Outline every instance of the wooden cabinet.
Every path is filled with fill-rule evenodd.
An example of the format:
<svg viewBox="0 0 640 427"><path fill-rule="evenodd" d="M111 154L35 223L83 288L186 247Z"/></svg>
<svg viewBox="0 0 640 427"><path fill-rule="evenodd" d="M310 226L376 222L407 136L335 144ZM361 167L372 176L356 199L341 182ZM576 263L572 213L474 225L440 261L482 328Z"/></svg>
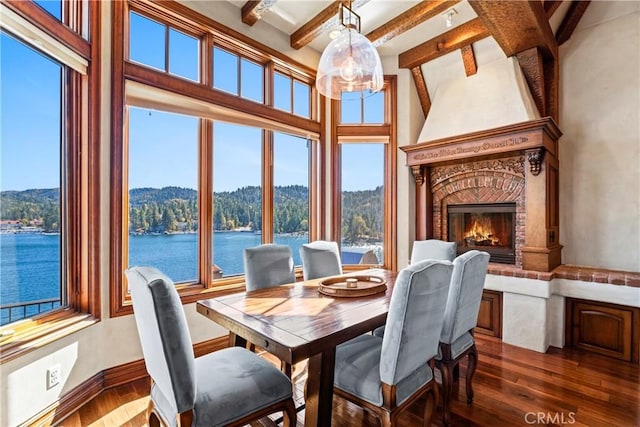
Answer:
<svg viewBox="0 0 640 427"><path fill-rule="evenodd" d="M566 345L575 347L627 361L638 363L640 346L640 309L636 308L592 301L566 298Z"/></svg>
<svg viewBox="0 0 640 427"><path fill-rule="evenodd" d="M500 338L502 335L502 294L503 293L484 289L478 316L478 322L474 332L492 336Z"/></svg>

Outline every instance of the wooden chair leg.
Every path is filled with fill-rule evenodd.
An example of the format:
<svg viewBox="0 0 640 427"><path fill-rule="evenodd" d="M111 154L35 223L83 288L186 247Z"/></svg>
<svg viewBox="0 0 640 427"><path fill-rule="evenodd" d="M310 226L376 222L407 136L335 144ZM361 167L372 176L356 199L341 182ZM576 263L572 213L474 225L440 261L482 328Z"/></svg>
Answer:
<svg viewBox="0 0 640 427"><path fill-rule="evenodd" d="M465 381L465 385L467 397L467 404L471 404L473 401L474 394L472 386L472 382L476 369L477 365L478 355L475 343L471 348L468 354L469 359L467 371Z"/></svg>
<svg viewBox="0 0 640 427"><path fill-rule="evenodd" d="M295 427L297 423L297 414L295 406L293 399L289 399L285 404L283 412L283 427Z"/></svg>
<svg viewBox="0 0 640 427"><path fill-rule="evenodd" d="M146 413L149 427L160 427L164 424L163 423L160 418L155 409L154 403L150 399L147 409Z"/></svg>
<svg viewBox="0 0 640 427"><path fill-rule="evenodd" d="M449 408L453 385L452 371L452 367L447 363L440 363L440 368L442 379L442 396L443 418L443 423L446 427L450 425L450 408Z"/></svg>
<svg viewBox="0 0 640 427"><path fill-rule="evenodd" d="M433 388L427 390L426 397L425 409L423 417L423 427L430 427L432 418L435 412L436 405L437 401L437 390L438 386L434 379Z"/></svg>

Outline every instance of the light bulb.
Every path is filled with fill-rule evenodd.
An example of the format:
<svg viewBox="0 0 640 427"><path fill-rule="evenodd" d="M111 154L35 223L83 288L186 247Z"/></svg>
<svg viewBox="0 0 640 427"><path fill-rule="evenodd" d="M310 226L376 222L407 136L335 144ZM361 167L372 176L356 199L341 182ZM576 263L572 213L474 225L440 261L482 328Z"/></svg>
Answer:
<svg viewBox="0 0 640 427"><path fill-rule="evenodd" d="M340 69L340 75L345 81L349 82L353 81L362 75L362 71L360 65L354 60L352 56L348 56L342 63Z"/></svg>

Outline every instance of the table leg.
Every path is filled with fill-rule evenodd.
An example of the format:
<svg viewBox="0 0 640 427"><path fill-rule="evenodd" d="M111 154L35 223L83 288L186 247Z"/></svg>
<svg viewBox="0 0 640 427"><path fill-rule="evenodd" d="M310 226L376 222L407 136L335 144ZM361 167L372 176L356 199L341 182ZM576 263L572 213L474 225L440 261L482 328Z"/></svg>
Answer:
<svg viewBox="0 0 640 427"><path fill-rule="evenodd" d="M335 357L335 348L333 348L315 355L309 359L308 368L307 391L305 406L305 427L319 426L324 427L331 426Z"/></svg>
<svg viewBox="0 0 640 427"><path fill-rule="evenodd" d="M230 332L229 335L229 347L237 346L246 348L247 342L247 340L239 336L234 333Z"/></svg>

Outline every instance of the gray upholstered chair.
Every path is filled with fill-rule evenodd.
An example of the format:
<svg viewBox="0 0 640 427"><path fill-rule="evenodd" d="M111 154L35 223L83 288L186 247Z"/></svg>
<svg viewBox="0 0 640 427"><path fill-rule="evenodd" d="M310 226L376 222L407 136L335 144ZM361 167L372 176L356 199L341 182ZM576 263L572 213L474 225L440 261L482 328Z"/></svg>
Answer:
<svg viewBox="0 0 640 427"><path fill-rule="evenodd" d="M472 250L457 257L453 263L453 272L444 315L444 320L440 338L439 351L435 361L442 374L443 400L443 420L445 425L450 425L450 412L449 405L454 381L458 379L458 364L465 356L469 358L465 381L467 399L467 403L471 404L473 400L472 380L477 366L477 352L473 335L473 329L476 325L490 255L486 252Z"/></svg>
<svg viewBox="0 0 640 427"><path fill-rule="evenodd" d="M456 256L456 242L448 242L436 239L427 239L429 240L414 241L411 258L411 264L430 259L453 261ZM374 335L381 337L384 335L385 326L381 326L373 331Z"/></svg>
<svg viewBox="0 0 640 427"><path fill-rule="evenodd" d="M383 427L393 426L401 412L426 393L427 400L424 416L424 426L429 426L439 393L433 372L444 315L445 306L452 272L452 264L447 261L428 260L405 267L398 275L390 302L387 324L389 332L382 338L372 335L362 335L337 347L335 361L334 393L379 415Z"/></svg>
<svg viewBox="0 0 640 427"><path fill-rule="evenodd" d="M339 250L337 243L332 241L324 241L320 240L304 244L300 247L300 252L303 268L303 276L304 280L309 280L324 277L342 274L342 268Z"/></svg>
<svg viewBox="0 0 640 427"><path fill-rule="evenodd" d="M266 288L295 282L294 268L291 249L289 246L276 244L264 244L259 246L244 249L244 261L246 288L247 291Z"/></svg>
<svg viewBox="0 0 640 427"><path fill-rule="evenodd" d="M147 370L152 379L151 398L147 413L150 426L166 425L171 426L241 426L275 412L284 411L285 425L295 425L296 419L291 382L272 364L245 349L236 347L228 348L195 358L182 303L171 279L152 267L134 267L125 271L132 300L135 319Z"/></svg>
<svg viewBox="0 0 640 427"><path fill-rule="evenodd" d="M291 249L288 245L270 244L263 244L258 246L244 249L244 262L246 290L249 292L254 290L263 289L295 282L294 266ZM289 363L282 362L281 368L288 378L292 378L293 368ZM255 352L255 344L249 342L249 350Z"/></svg>
<svg viewBox="0 0 640 427"><path fill-rule="evenodd" d="M456 256L456 242L448 242L436 239L427 239L429 240L414 241L410 264L427 259L433 259L453 261Z"/></svg>

